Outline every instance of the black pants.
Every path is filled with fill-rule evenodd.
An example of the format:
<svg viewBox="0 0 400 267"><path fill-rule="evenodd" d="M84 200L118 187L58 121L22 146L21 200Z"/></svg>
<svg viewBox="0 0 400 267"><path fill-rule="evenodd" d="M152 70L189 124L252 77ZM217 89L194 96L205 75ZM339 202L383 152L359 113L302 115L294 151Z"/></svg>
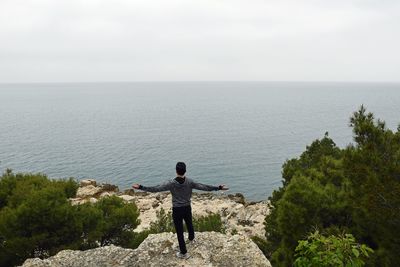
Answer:
<svg viewBox="0 0 400 267"><path fill-rule="evenodd" d="M173 220L175 227L179 244L179 247L182 254L184 254L187 252L184 237L183 230L183 221L184 219L189 235L189 240L193 240L194 238L194 230L192 221L192 217L191 206L186 206L182 207L173 207L172 211Z"/></svg>

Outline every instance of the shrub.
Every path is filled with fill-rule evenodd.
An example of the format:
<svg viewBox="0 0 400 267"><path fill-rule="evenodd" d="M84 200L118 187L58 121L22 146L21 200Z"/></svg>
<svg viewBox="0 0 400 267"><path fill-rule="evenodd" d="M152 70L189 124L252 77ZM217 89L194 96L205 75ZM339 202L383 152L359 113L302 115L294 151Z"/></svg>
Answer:
<svg viewBox="0 0 400 267"><path fill-rule="evenodd" d="M10 207L6 205L0 212L0 236L3 241L0 245L0 265L4 266L17 264L29 257L46 257L54 254L62 249L69 248L76 248L79 242L81 233L81 225L80 220L73 207L69 204L64 191L59 187L52 187L51 186L41 188L37 190L31 190L24 198L11 196L9 198L16 202L10 203ZM19 188L18 185L14 188Z"/></svg>
<svg viewBox="0 0 400 267"><path fill-rule="evenodd" d="M317 230L314 233L310 234L307 240L300 240L296 249L296 259L294 263L294 267L309 267L330 266L334 267L338 266L355 267L360 267L365 265L365 261L373 251L373 250L364 244L361 245L355 242L355 238L350 234L345 234L338 236L332 235L328 237L323 236Z"/></svg>
<svg viewBox="0 0 400 267"><path fill-rule="evenodd" d="M129 247L133 248L137 248L140 244L142 242L146 239L149 234L153 234L165 232L172 232L176 233L172 218L171 212L167 212L162 208L156 212L156 221L150 223L150 228L139 233L134 233L134 235L129 246ZM193 220L193 225L196 232L214 231L217 232L225 233L225 228L222 222L219 214L210 214L206 216L194 217ZM186 229L185 223L183 228Z"/></svg>
<svg viewBox="0 0 400 267"><path fill-rule="evenodd" d="M174 224L173 224L171 212L167 212L162 208L158 211L156 211L156 221L151 222L150 225L150 230L149 228L150 233L154 233L171 232L175 232Z"/></svg>
<svg viewBox="0 0 400 267"><path fill-rule="evenodd" d="M60 188L63 192L66 198L74 197L79 186L78 182L72 178L67 179L49 180L45 174L32 174L28 173L24 174L21 173L15 174L8 168L3 174L0 180L0 209L6 206L15 207L19 205L25 198L28 195L32 192L47 187L51 187Z"/></svg>
<svg viewBox="0 0 400 267"><path fill-rule="evenodd" d="M400 260L400 242L400 214L397 210L400 205L400 126L397 132L393 132L385 127L385 123L379 120L375 121L373 115L362 106L350 119L350 125L353 129L355 144L350 145L343 149L338 148L333 141L327 134L320 140L315 141L297 158L286 161L283 166L283 186L274 192L270 198L271 204L271 214L265 218L266 243L262 243L260 248L265 251L273 266L289 266L293 265L297 240L302 240L315 226L325 232L336 234L343 232L352 233L356 239L374 249L375 253L371 255L367 265L372 266L395 266Z"/></svg>
<svg viewBox="0 0 400 267"><path fill-rule="evenodd" d="M129 246L137 237L132 231L139 223L138 217L139 213L136 205L124 203L122 199L115 197L104 198L94 204L87 203L83 205L71 206L67 198L74 195L78 186L77 182L71 178L67 180L51 180L42 174L15 174L7 170L0 179L0 266L11 266L21 264L26 258L35 257L47 257L55 254L59 251L65 249L84 249L91 248L112 243L121 246Z"/></svg>
<svg viewBox="0 0 400 267"><path fill-rule="evenodd" d="M194 217L193 222L193 224L195 231L202 232L213 231L223 233L225 233L226 230L221 220L221 218L220 214L209 214L209 215L197 217Z"/></svg>
<svg viewBox="0 0 400 267"><path fill-rule="evenodd" d="M218 232L225 233L225 228L222 222L220 214L209 214L209 215L197 217L193 217L193 226L196 232L200 232L213 231ZM157 216L157 221L151 222L149 231L151 233L172 232L176 232L174 226L172 218L171 212L167 212L162 208L156 212ZM183 227L186 229L186 226Z"/></svg>
<svg viewBox="0 0 400 267"><path fill-rule="evenodd" d="M123 246L129 243L129 241L132 237L132 231L139 225L140 221L138 220L139 212L135 204L127 204L120 198L116 196L101 198L97 203L94 204L94 207L98 209L102 212L102 220L97 224L99 228L101 235L100 242L101 246L112 244Z"/></svg>

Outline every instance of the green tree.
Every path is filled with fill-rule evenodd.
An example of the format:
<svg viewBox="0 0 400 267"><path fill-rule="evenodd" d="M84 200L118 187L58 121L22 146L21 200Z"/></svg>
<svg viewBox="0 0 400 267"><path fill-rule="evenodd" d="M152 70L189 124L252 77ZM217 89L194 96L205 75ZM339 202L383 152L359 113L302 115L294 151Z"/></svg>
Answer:
<svg viewBox="0 0 400 267"><path fill-rule="evenodd" d="M301 155L299 159L287 160L283 166L283 186L274 192L270 198L272 212L265 220L267 242L263 243L262 250L271 252L266 254L275 265L287 266L293 263L294 250L297 244L297 240L304 238L306 234L315 226L328 228L332 226L332 230L339 223L346 225L349 217L345 215L349 207L346 198L349 183L343 175L341 158L343 154L326 133L323 139L314 141Z"/></svg>
<svg viewBox="0 0 400 267"><path fill-rule="evenodd" d="M127 204L120 198L116 196L101 198L94 206L98 209L102 211L102 219L98 226L99 230L102 234L100 240L101 246L112 244L124 246L124 245L128 244L133 235L132 233L135 228L140 224L140 220L138 220L139 212L135 204Z"/></svg>
<svg viewBox="0 0 400 267"><path fill-rule="evenodd" d="M0 201L1 205L0 214L0 266L11 266L21 264L26 258L35 257L47 257L55 254L59 251L65 249L85 249L113 243L120 246L129 247L138 237L132 232L139 223L139 212L135 204L124 203L122 199L115 196L102 199L96 203L73 206L68 202L68 197L76 195L77 183L74 179L62 180L52 180L41 174L14 174L10 171L6 171L0 179Z"/></svg>
<svg viewBox="0 0 400 267"><path fill-rule="evenodd" d="M283 179L283 186L274 192L270 198L271 204L271 214L265 219L266 241L258 243L274 266L291 266L294 261L295 248L298 240L304 239L315 226L327 233L336 234L343 232L351 233L361 242L366 244L376 251L368 262L369 266L393 266L400 261L399 248L400 232L400 135L399 130L395 133L385 127L385 123L379 120L375 121L374 116L362 107L350 118L350 125L353 129L355 144L350 145L343 149L338 148L327 134L320 140L314 141L299 158L291 159L285 162L282 173Z"/></svg>
<svg viewBox="0 0 400 267"><path fill-rule="evenodd" d="M344 172L352 184L352 192L349 198L354 207L352 214L353 224L352 231L358 239L368 244L376 251L374 259L376 265L387 266L397 265L400 261L400 149L400 131L394 132L387 128L384 122L380 120L375 120L372 113L367 113L363 106L354 114L349 123L353 128L355 144L346 148L344 156Z"/></svg>
<svg viewBox="0 0 400 267"><path fill-rule="evenodd" d="M5 207L0 211L0 236L3 242L0 246L0 265L13 265L29 257L46 257L66 248L75 248L79 242L81 225L79 218L71 206L68 202L62 189L55 187L46 187L29 193L17 206Z"/></svg>

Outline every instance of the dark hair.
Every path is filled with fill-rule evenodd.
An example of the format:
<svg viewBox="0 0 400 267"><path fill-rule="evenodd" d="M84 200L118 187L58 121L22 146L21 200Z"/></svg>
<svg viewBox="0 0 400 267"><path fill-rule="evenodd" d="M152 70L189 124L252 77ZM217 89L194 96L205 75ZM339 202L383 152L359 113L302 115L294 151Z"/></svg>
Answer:
<svg viewBox="0 0 400 267"><path fill-rule="evenodd" d="M183 162L178 162L176 165L176 171L178 175L184 175L186 171L186 164Z"/></svg>

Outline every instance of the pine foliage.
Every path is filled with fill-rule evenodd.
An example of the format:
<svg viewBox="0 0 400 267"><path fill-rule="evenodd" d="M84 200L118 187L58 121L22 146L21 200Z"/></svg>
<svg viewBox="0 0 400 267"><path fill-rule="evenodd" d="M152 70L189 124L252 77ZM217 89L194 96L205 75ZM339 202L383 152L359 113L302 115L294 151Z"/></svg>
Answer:
<svg viewBox="0 0 400 267"><path fill-rule="evenodd" d="M274 192L270 198L272 213L265 219L266 241L261 247L274 266L292 266L294 262L295 249L299 240L307 238L308 233L317 228L326 233L336 235L343 232L354 235L356 239L372 248L375 252L367 262L367 266L394 266L400 262L400 185L400 128L395 132L387 128L383 121L377 119L362 106L350 119L350 125L353 130L355 144L348 145L345 149L339 148L327 134L320 140L315 141L297 158L287 160L282 167L283 186Z"/></svg>

